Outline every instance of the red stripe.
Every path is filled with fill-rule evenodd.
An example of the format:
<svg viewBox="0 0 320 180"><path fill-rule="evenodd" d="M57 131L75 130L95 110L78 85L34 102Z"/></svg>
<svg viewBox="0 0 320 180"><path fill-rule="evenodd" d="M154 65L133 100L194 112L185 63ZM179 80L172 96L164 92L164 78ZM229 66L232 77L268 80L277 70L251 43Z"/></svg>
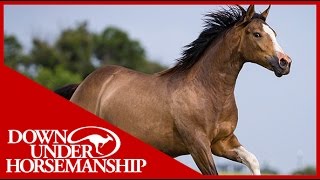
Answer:
<svg viewBox="0 0 320 180"><path fill-rule="evenodd" d="M7 1L3 3L10 5L10 4L29 5L27 4L34 5L60 5L58 4L65 5L76 5L74 4L83 5L98 5L102 4L113 5L199 5L220 4L252 4L263 5L268 4L289 5L287 4L306 5L313 5L318 3L315 1Z"/></svg>
<svg viewBox="0 0 320 180"><path fill-rule="evenodd" d="M318 92L319 88L319 73L320 64L316 61L316 146L317 150L316 157L316 164L317 176L319 176L320 174L320 169L319 165L320 161L320 157L318 153L320 147L319 143L319 139L318 137L320 136L319 131L320 123L318 123L319 111L318 106L319 108L319 96ZM316 21L317 25L316 41L316 47L317 51L316 56L317 60L319 60L319 56L320 48L319 44L320 40L319 32L320 26L320 17L319 19L320 13L320 3L318 2L316 10Z"/></svg>

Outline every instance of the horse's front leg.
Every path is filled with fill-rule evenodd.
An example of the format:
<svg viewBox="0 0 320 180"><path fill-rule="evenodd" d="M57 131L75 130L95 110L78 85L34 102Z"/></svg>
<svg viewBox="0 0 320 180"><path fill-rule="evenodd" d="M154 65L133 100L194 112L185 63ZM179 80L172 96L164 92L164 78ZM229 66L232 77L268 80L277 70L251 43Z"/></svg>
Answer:
<svg viewBox="0 0 320 180"><path fill-rule="evenodd" d="M196 128L191 128L187 126L184 126L184 124L179 124L177 127L178 131L181 136L183 142L188 151L191 155L197 166L200 170L203 175L218 175L214 162L211 151L211 147L210 146L211 144L207 136L200 130Z"/></svg>
<svg viewBox="0 0 320 180"><path fill-rule="evenodd" d="M231 134L230 136L211 145L212 153L215 155L219 156L224 157L231 160L245 164L251 171L254 175L260 175L260 168L259 163L255 155L246 150L238 141L237 138L234 134Z"/></svg>

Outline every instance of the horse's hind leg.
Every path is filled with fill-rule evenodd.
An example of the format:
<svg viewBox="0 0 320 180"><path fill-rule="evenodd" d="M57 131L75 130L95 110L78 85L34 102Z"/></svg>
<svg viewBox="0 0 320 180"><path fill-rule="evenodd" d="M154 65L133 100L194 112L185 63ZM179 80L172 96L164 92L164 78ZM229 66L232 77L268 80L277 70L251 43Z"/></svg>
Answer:
<svg viewBox="0 0 320 180"><path fill-rule="evenodd" d="M251 171L254 175L260 175L260 170L259 163L255 155L246 150L238 141L235 135L233 134L227 138L223 140L219 141L214 144L211 145L212 153L218 156L224 157L231 160L245 164Z"/></svg>

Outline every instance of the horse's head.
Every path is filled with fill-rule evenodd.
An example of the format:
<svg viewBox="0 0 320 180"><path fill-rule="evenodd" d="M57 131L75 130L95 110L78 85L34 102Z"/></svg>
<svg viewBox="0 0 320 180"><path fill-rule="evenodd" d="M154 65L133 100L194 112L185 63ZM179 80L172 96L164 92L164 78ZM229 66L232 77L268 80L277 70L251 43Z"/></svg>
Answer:
<svg viewBox="0 0 320 180"><path fill-rule="evenodd" d="M274 30L265 22L270 8L270 5L263 13L259 14L255 13L254 9L254 5L250 5L247 11L242 14L244 14L242 20L237 23L236 27L242 29L238 32L241 32L241 38L239 46L239 52L246 61L256 63L274 72L277 77L288 74L290 70L291 60L289 56L285 53L278 43L276 39L276 34Z"/></svg>

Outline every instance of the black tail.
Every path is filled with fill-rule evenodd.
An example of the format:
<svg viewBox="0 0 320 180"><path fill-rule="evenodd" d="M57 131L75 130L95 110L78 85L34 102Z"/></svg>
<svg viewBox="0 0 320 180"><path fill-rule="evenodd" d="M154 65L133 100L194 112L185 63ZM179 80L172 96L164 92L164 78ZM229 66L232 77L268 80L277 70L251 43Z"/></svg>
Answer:
<svg viewBox="0 0 320 180"><path fill-rule="evenodd" d="M80 84L70 84L68 85L67 85L55 90L54 92L59 95L63 97L68 100L70 100L75 91L79 85Z"/></svg>

